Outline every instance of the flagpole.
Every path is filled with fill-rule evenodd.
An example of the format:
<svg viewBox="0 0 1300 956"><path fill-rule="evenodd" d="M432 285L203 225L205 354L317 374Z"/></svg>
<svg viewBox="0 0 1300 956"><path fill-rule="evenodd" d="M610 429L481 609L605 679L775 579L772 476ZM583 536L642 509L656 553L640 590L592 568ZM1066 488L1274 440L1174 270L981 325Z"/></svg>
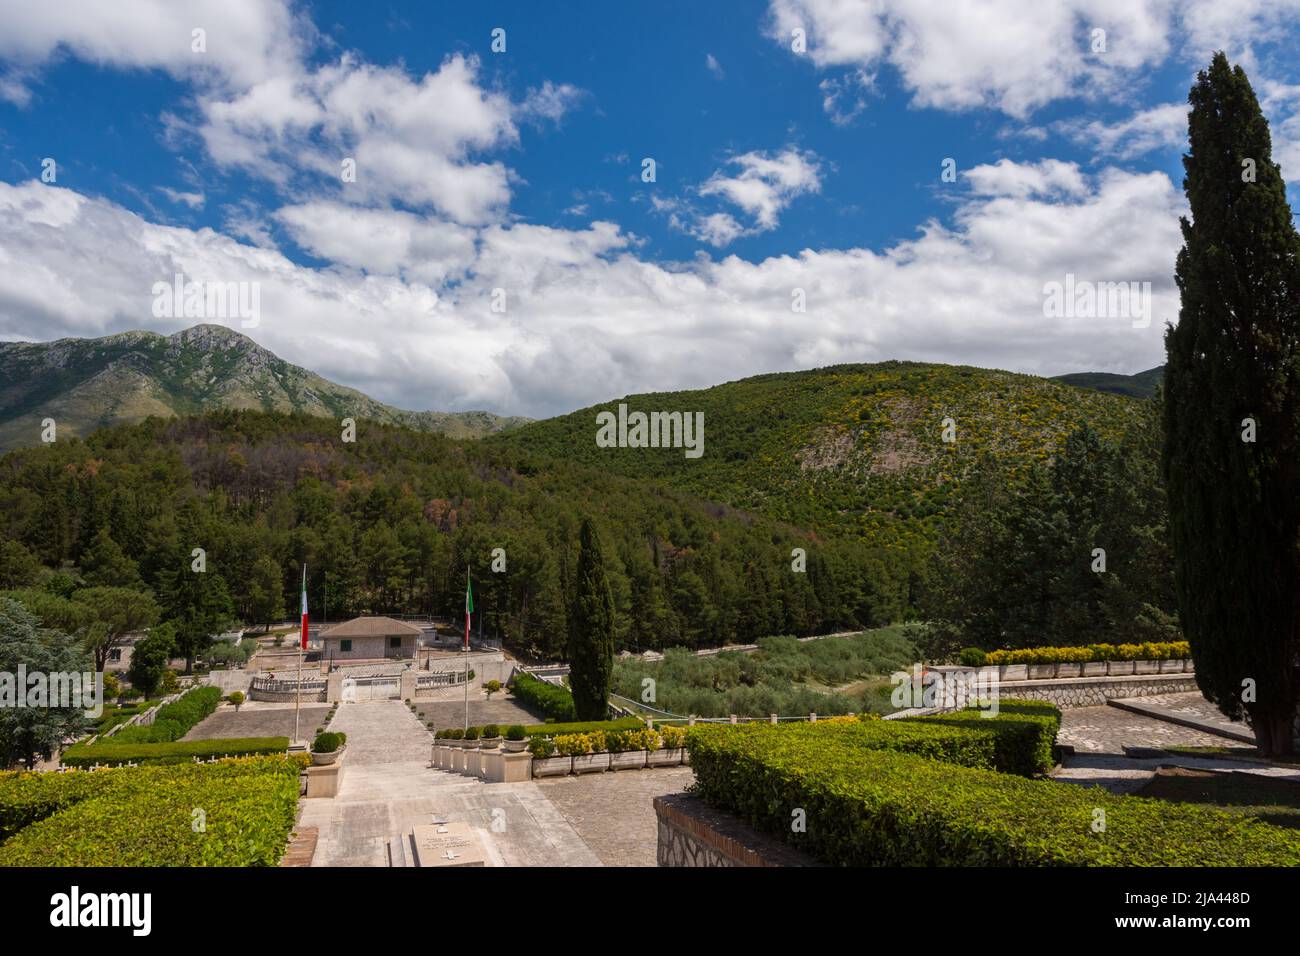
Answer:
<svg viewBox="0 0 1300 956"><path fill-rule="evenodd" d="M305 626L303 628L298 643L298 653L297 676L295 691L295 724L294 741L295 745L300 740L299 731L301 684L303 652L303 644L306 638ZM303 592L305 605L306 579L306 566L304 562L303 569Z"/></svg>
<svg viewBox="0 0 1300 956"><path fill-rule="evenodd" d="M468 730L469 702L469 676L468 657L469 649L471 593L470 572L467 565L466 627L464 643L464 676L465 680L464 701L464 729Z"/></svg>

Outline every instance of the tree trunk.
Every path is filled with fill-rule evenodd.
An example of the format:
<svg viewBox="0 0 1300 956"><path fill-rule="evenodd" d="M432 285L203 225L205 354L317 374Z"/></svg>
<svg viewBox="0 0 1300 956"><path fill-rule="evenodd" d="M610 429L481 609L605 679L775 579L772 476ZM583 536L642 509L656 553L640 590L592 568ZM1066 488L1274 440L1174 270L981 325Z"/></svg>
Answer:
<svg viewBox="0 0 1300 956"><path fill-rule="evenodd" d="M1292 717L1280 717L1268 714L1261 714L1253 721L1253 728L1258 748L1263 756L1289 756L1295 753Z"/></svg>

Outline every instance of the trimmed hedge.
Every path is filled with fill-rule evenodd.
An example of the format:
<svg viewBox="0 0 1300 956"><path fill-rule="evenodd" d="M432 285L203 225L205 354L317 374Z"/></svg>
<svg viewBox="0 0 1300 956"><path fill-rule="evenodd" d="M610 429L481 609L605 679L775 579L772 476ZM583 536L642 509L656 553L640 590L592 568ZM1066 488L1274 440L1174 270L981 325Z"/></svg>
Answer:
<svg viewBox="0 0 1300 956"><path fill-rule="evenodd" d="M180 739L193 727L216 710L221 700L222 694L220 688L204 686L192 689L176 700L160 708L155 716L153 724L146 726L133 726L124 728L108 740L126 743L169 743Z"/></svg>
<svg viewBox="0 0 1300 956"><path fill-rule="evenodd" d="M298 775L308 759L301 755L293 757L260 757L236 759L208 765L160 766L42 775L51 778L48 782L0 781L0 807L14 807L7 819L16 821L19 814L58 804L58 809L41 819L30 820L0 847L0 866L277 866L293 827L299 790ZM196 810L202 810L202 827L196 827Z"/></svg>
<svg viewBox="0 0 1300 956"><path fill-rule="evenodd" d="M563 687L545 682L527 673L516 674L510 686L510 693L526 705L534 707L552 720L574 722L575 716L572 693Z"/></svg>
<svg viewBox="0 0 1300 956"><path fill-rule="evenodd" d="M525 731L530 736L553 736L567 734L646 729L645 721L635 717L623 717L613 720L589 722L552 723L525 726Z"/></svg>
<svg viewBox="0 0 1300 956"><path fill-rule="evenodd" d="M834 725L816 733L815 725L803 728L695 727L688 733L688 746L699 793L708 801L834 866L1012 866L1071 865L1144 866L1300 866L1300 834L1207 807L1112 795L1103 790L961 766L908 753L844 747L844 739L870 725ZM805 812L805 832L794 832L791 823L796 809ZM1104 811L1104 831L1095 832L1096 810Z"/></svg>
<svg viewBox="0 0 1300 956"><path fill-rule="evenodd" d="M1077 663L1104 661L1160 660L1175 660L1191 658L1189 642L1151 642L1140 644L1095 644L1078 647L1048 647L990 651L984 655L984 663L988 665Z"/></svg>
<svg viewBox="0 0 1300 956"><path fill-rule="evenodd" d="M991 730L994 734L994 758L990 769L1026 776L1049 773L1055 764L1054 746L1061 722L1061 712L1055 705L1046 701L1008 699L999 701L997 716L985 717L980 709L973 707L965 710L885 721L881 724L922 723L974 731Z"/></svg>
<svg viewBox="0 0 1300 956"><path fill-rule="evenodd" d="M0 773L0 844L25 827L93 795L102 789L111 771L92 773L13 772Z"/></svg>
<svg viewBox="0 0 1300 956"><path fill-rule="evenodd" d="M62 753L61 764L71 767L88 768L96 765L107 766L118 766L129 763L162 765L192 762L195 757L202 759L213 757L284 754L290 742L287 737L263 737L259 738L216 738L207 740L167 743L115 743L111 737L107 742L88 745L83 743L75 744Z"/></svg>

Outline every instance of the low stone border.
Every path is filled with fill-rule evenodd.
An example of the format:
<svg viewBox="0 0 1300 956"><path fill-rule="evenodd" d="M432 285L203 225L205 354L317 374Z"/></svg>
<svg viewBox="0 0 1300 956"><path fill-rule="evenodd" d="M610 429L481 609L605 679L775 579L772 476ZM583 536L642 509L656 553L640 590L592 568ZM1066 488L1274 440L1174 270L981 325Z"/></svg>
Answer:
<svg viewBox="0 0 1300 956"><path fill-rule="evenodd" d="M657 865L661 867L735 867L822 866L808 855L750 827L733 816L710 807L698 796L682 793L654 797L653 804L657 818Z"/></svg>

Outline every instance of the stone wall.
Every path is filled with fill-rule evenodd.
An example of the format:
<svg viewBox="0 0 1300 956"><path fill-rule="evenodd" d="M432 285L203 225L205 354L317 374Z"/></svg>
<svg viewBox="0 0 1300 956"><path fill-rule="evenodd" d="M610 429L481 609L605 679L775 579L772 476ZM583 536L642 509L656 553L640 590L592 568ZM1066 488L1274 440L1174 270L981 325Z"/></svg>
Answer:
<svg viewBox="0 0 1300 956"><path fill-rule="evenodd" d="M801 852L757 831L726 813L710 808L698 797L683 793L655 797L653 803L657 818L657 865L661 867L739 867L818 866L818 862Z"/></svg>
<svg viewBox="0 0 1300 956"><path fill-rule="evenodd" d="M1196 691L1197 687L1194 673L1137 675L1129 677L1075 678L1048 680L1024 680L1000 683L995 687L1000 698L1024 698L1046 700L1064 708L1104 705L1107 700Z"/></svg>

